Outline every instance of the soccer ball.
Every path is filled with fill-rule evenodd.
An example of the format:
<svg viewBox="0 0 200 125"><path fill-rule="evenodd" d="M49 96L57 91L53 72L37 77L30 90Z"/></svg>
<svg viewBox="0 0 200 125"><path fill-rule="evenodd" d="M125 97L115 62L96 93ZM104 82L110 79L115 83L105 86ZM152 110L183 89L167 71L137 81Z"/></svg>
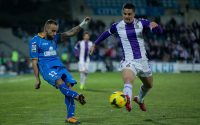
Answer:
<svg viewBox="0 0 200 125"><path fill-rule="evenodd" d="M124 92L117 91L115 92L113 92L110 96L109 101L112 107L116 108L120 108L124 107L127 101L127 100L124 94L122 93Z"/></svg>

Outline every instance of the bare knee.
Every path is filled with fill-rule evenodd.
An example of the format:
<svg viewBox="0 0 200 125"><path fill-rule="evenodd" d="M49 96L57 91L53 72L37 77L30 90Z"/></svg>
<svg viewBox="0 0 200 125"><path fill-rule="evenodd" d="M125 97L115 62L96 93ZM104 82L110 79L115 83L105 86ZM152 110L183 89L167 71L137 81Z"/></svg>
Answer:
<svg viewBox="0 0 200 125"><path fill-rule="evenodd" d="M60 85L64 83L62 79L58 79L56 82L56 86L59 87Z"/></svg>
<svg viewBox="0 0 200 125"><path fill-rule="evenodd" d="M150 89L153 88L153 83L149 83L145 85L146 87Z"/></svg>
<svg viewBox="0 0 200 125"><path fill-rule="evenodd" d="M133 83L135 77L134 73L130 70L124 70L122 73L122 75L124 83Z"/></svg>
<svg viewBox="0 0 200 125"><path fill-rule="evenodd" d="M144 87L149 89L153 88L153 82L151 81L145 81L147 82L143 82L143 85L146 86Z"/></svg>
<svg viewBox="0 0 200 125"><path fill-rule="evenodd" d="M123 79L124 83L132 83L133 80L134 79L128 76L124 76Z"/></svg>
<svg viewBox="0 0 200 125"><path fill-rule="evenodd" d="M142 82L145 87L150 89L153 88L153 77L140 77L140 78Z"/></svg>

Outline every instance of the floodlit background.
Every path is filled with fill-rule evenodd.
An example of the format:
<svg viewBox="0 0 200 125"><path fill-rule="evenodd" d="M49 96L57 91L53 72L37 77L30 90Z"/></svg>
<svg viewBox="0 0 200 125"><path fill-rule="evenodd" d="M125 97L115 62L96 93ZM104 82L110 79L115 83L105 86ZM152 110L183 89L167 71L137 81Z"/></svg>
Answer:
<svg viewBox="0 0 200 125"><path fill-rule="evenodd" d="M61 0L57 1L53 0L1 0L0 3L0 69L0 75L7 74L13 75L30 73L32 72L29 58L28 43L33 36L40 32L45 21L50 18L58 21L60 27L59 32L65 31L79 24L86 15L92 17L92 21L77 35L68 39L67 41L60 43L58 49L59 55L70 71L77 71L76 59L73 52L74 45L77 41L82 39L82 33L88 30L91 34L91 40L95 41L97 37L113 23L121 20L121 9L123 4L128 1L134 3L136 6L136 14L138 18L146 18L150 20L158 22L163 27L164 31L163 35L152 34L149 30L144 31L145 41L148 56L152 64L152 68L154 72L170 72L193 71L200 71L200 21L200 0ZM118 43L114 36L105 40L98 48L94 56L91 57L93 62L90 66L90 72L100 71L104 72L107 71L117 71L121 55L121 51Z"/></svg>

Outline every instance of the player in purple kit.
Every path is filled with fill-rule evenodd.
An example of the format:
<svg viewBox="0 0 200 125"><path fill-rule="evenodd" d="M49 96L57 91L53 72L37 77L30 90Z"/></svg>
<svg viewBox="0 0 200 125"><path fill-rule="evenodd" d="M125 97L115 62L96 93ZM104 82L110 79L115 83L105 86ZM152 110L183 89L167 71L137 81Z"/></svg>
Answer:
<svg viewBox="0 0 200 125"><path fill-rule="evenodd" d="M147 93L152 87L153 85L153 81L152 72L149 66L147 57L146 56L146 52L144 44L144 40L142 32L144 28L150 28L152 32L158 33L162 33L162 29L161 28L156 22L152 22L146 19L136 19L135 16L135 6L131 3L125 3L122 9L122 12L123 20L113 24L112 25L107 31L105 31L99 36L90 50L91 55L94 51L96 46L102 41L109 37L110 35L115 34L119 39L123 54L123 57L120 63L120 67L122 70L122 78L124 82L124 94L125 94L127 98L126 108L129 113L132 109L131 101L132 99L132 87L137 75L139 77L143 84L141 85L139 94L133 98L133 102L134 100L140 107L141 111L146 111L146 108L144 104L144 97Z"/></svg>
<svg viewBox="0 0 200 125"><path fill-rule="evenodd" d="M83 36L83 40L79 41L75 46L74 49L75 55L79 57L78 68L79 68L80 76L80 89L83 90L85 86L85 82L87 77L88 71L90 60L89 54L89 50L91 47L93 43L90 40L90 36L89 32L84 32Z"/></svg>
<svg viewBox="0 0 200 125"><path fill-rule="evenodd" d="M68 31L61 33L57 33L58 29L58 25L56 21L51 19L46 21L45 25L44 26L43 32L40 33L32 38L29 44L29 49L30 57L32 60L32 66L33 68L36 81L35 84L35 89L39 89L41 84L41 81L39 75L40 74L42 75L43 79L56 88L58 88L65 97L65 101L67 113L66 123L67 122L76 124L81 123L74 117L75 107L74 99L81 103L83 105L86 103L85 98L82 94L79 94L71 89L76 83L76 82L67 70L57 55L57 42L65 40L67 36L68 37L72 36L76 34L80 31L81 27L89 22L90 18L86 17L83 21L82 23Z"/></svg>

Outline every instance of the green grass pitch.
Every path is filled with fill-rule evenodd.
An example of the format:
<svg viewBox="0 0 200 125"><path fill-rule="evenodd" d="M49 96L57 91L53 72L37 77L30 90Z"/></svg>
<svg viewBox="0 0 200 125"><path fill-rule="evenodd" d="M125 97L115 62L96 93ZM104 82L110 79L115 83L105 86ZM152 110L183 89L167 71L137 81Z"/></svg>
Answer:
<svg viewBox="0 0 200 125"><path fill-rule="evenodd" d="M200 124L200 73L191 73L169 74L154 74L154 87L148 94L145 99L145 101L148 111L144 112L140 111L138 105L132 103L133 108L132 112L127 112L125 108L119 109L113 109L109 103L109 97L112 92L117 91L122 91L123 86L121 78L121 73L118 72L114 73L97 73L89 74L87 81L87 90L79 90L79 83L74 88L77 92L82 93L86 96L87 103L83 106L76 102L76 117L78 117L82 125L195 125ZM0 78L0 125L65 125L65 111L64 96L57 90L42 80L41 90L34 90L34 79L33 75L23 75L23 76L4 78ZM133 95L137 95L141 84L138 77L133 87ZM79 73L72 73L75 79L79 80Z"/></svg>

